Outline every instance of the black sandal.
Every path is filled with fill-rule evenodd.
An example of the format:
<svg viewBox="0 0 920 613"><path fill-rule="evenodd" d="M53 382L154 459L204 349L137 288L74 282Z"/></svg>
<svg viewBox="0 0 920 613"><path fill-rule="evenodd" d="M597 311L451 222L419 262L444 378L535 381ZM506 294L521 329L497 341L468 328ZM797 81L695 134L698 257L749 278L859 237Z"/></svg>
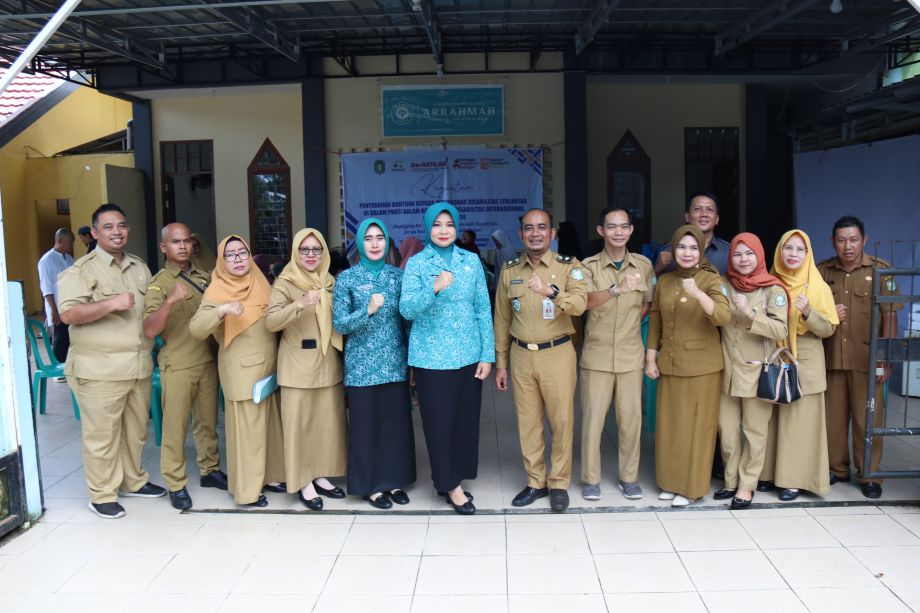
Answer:
<svg viewBox="0 0 920 613"><path fill-rule="evenodd" d="M394 503L401 505L407 505L410 501L409 497L405 491L401 489L397 488L390 491L388 495L389 499Z"/></svg>

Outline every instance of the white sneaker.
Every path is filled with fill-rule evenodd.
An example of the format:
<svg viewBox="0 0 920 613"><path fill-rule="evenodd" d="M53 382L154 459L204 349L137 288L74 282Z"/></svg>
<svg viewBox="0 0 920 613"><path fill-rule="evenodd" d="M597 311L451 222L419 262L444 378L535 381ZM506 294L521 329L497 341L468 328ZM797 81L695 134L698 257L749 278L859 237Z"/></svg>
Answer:
<svg viewBox="0 0 920 613"><path fill-rule="evenodd" d="M660 500L674 500L676 495L675 493L666 491L661 491L658 496L659 501Z"/></svg>
<svg viewBox="0 0 920 613"><path fill-rule="evenodd" d="M671 507L685 507L695 502L698 499L689 499L681 495L675 495L671 503Z"/></svg>

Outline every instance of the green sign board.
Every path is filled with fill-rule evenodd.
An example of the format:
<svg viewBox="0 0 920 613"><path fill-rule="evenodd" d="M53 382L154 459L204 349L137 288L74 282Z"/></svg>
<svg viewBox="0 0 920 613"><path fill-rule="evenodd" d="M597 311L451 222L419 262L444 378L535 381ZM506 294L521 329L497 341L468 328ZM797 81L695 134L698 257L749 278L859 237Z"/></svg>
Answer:
<svg viewBox="0 0 920 613"><path fill-rule="evenodd" d="M431 86L385 86L381 88L383 138L402 137L451 136L469 135L475 136L504 134L503 85L450 85L437 87Z"/></svg>

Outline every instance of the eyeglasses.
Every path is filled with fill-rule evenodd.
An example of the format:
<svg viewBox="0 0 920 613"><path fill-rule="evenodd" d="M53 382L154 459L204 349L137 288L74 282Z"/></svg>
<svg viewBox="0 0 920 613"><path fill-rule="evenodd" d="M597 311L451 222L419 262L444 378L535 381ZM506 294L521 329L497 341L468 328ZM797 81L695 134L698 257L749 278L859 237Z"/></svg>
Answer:
<svg viewBox="0 0 920 613"><path fill-rule="evenodd" d="M308 256L311 255L318 256L323 253L323 247L313 247L315 248L307 247L302 248L297 248L300 255Z"/></svg>
<svg viewBox="0 0 920 613"><path fill-rule="evenodd" d="M223 256L226 261L231 262L237 260L248 260L250 256L250 252L246 249L235 252L225 252Z"/></svg>

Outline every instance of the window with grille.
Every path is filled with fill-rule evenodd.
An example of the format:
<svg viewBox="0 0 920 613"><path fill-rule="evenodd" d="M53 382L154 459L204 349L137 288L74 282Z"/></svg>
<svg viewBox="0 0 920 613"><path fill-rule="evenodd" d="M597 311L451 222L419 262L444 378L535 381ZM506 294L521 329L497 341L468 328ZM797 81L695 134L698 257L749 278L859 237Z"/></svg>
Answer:
<svg viewBox="0 0 920 613"><path fill-rule="evenodd" d="M290 255L291 227L290 192L290 168L273 144L267 138L248 167L248 174L251 248L254 254L266 254L274 261L288 259Z"/></svg>

